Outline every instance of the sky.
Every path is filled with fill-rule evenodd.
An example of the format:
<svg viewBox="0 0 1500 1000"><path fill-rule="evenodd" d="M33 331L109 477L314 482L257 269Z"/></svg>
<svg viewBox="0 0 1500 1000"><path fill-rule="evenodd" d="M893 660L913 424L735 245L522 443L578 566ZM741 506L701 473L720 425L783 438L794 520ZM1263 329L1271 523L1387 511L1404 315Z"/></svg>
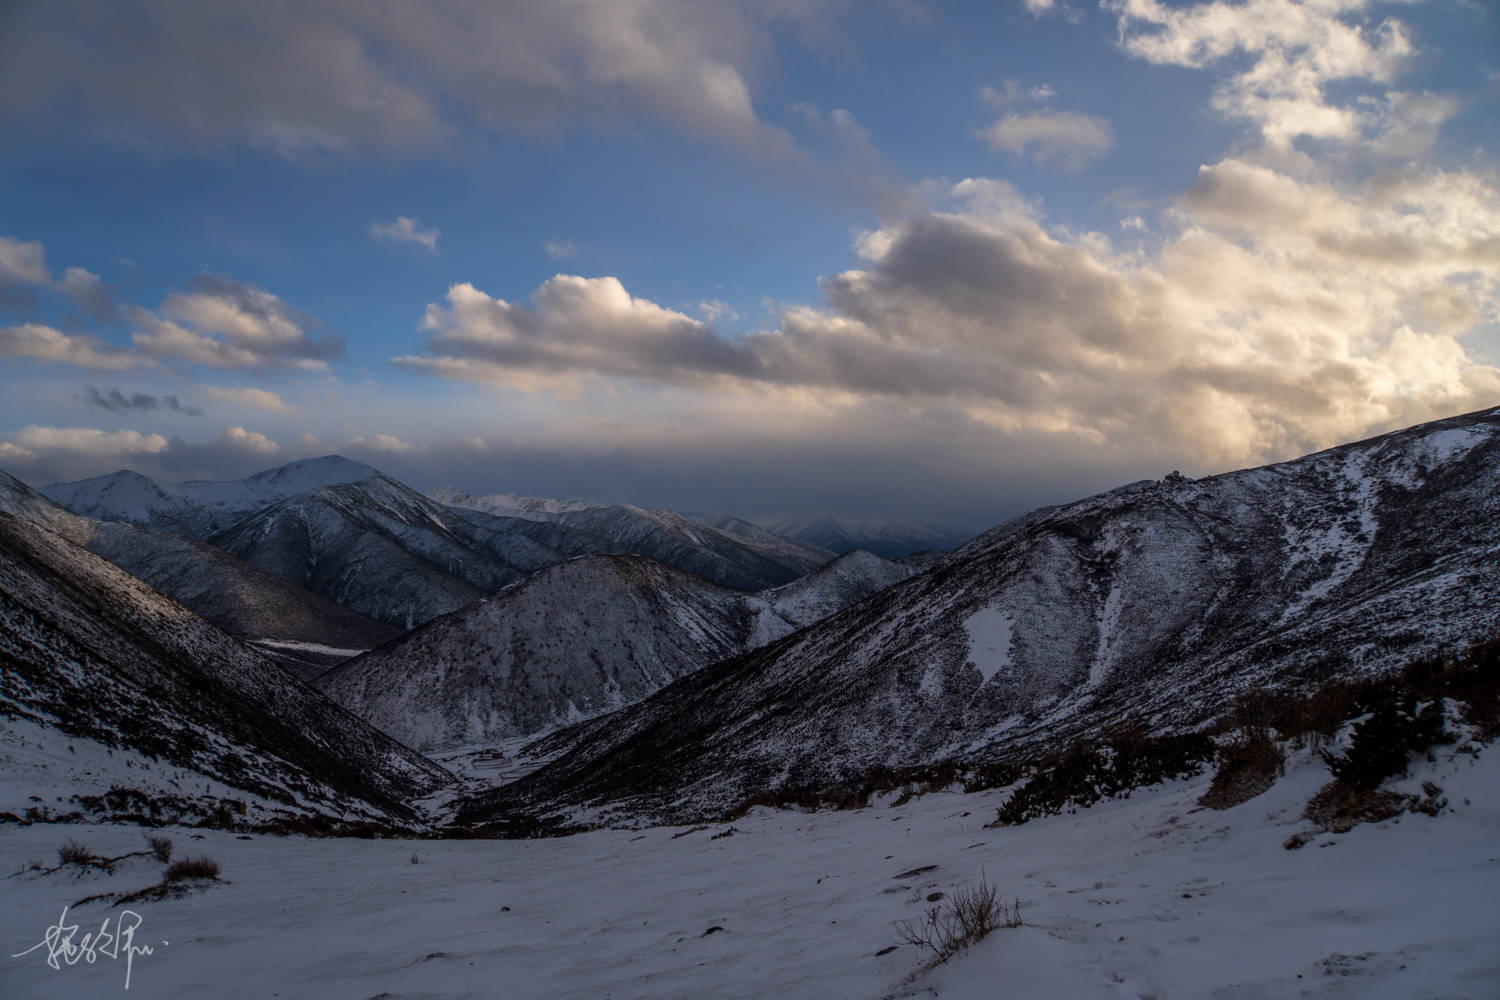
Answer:
<svg viewBox="0 0 1500 1000"><path fill-rule="evenodd" d="M0 5L0 467L36 485L130 468L167 480L236 477L299 458L340 452L418 486L573 496L715 513L884 517L980 529L1030 508L1178 470L1193 477L1254 466L1500 401L1500 11L1478 0L944 1L910 0L265 0L261 3L21 1Z"/></svg>

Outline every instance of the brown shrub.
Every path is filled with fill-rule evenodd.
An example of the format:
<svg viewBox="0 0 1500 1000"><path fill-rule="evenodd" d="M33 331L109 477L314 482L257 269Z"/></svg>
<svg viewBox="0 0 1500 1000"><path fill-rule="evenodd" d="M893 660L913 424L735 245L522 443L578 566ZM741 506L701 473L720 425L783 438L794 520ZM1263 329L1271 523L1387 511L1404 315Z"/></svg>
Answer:
<svg viewBox="0 0 1500 1000"><path fill-rule="evenodd" d="M1235 743L1221 751L1219 765L1209 789L1199 800L1200 805L1219 810L1227 809L1256 797L1269 789L1284 771L1284 759L1281 749L1264 728L1253 727L1242 730L1240 737Z"/></svg>
<svg viewBox="0 0 1500 1000"><path fill-rule="evenodd" d="M170 865L165 874L163 881L167 883L192 879L208 879L217 880L221 869L218 863L206 857L192 859L182 859Z"/></svg>

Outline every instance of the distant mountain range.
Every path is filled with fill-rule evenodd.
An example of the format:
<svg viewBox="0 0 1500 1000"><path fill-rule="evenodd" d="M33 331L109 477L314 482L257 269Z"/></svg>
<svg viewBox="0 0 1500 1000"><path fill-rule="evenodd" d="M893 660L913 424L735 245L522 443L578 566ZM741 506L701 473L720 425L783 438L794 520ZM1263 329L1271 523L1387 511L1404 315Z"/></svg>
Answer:
<svg viewBox="0 0 1500 1000"><path fill-rule="evenodd" d="M585 554L643 554L730 588L757 590L784 584L835 558L835 553L726 518L724 527L709 526L672 512L580 501L548 501L505 494L477 499L447 487L427 497L372 468L336 455L292 463L234 482L163 484L129 471L44 488L41 492L74 513L107 522L123 522L204 541L262 570L350 610L404 630L449 613L545 567Z"/></svg>
<svg viewBox="0 0 1500 1000"><path fill-rule="evenodd" d="M1304 689L1336 677L1381 672L1419 657L1451 653L1500 635L1500 409L1439 421L1285 463L1196 481L1176 476L1143 482L1015 519L980 536L930 569L779 642L687 675L641 703L557 733L544 746L559 759L516 783L469 800L461 815L471 822L538 812L674 820L716 814L749 795L780 786L825 787L857 781L873 767L914 765L942 759L997 761L1028 759L1131 725L1157 732L1222 718L1244 693Z"/></svg>

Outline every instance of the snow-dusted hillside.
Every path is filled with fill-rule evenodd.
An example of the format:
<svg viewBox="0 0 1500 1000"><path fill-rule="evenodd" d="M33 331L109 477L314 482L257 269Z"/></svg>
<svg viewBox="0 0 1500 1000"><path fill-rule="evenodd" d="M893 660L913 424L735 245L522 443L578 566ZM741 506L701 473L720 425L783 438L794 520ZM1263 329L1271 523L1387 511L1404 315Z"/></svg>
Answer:
<svg viewBox="0 0 1500 1000"><path fill-rule="evenodd" d="M318 679L317 685L356 714L418 749L443 749L535 733L633 703L694 669L784 636L910 575L910 570L866 553L852 553L788 585L756 595L729 589L643 556L590 556L563 562L345 664Z"/></svg>
<svg viewBox="0 0 1500 1000"><path fill-rule="evenodd" d="M339 661L395 636L397 629L334 604L240 560L219 549L193 539L120 522L98 521L73 514L14 478L0 472L0 509L52 530L102 556L235 637L265 643L262 650L305 677L320 673Z"/></svg>
<svg viewBox="0 0 1500 1000"><path fill-rule="evenodd" d="M149 815L152 803L170 799L167 814L227 803L250 822L313 813L340 818L411 821L421 818L412 803L452 780L445 771L363 723L265 658L108 562L30 522L0 512L0 688L7 796L0 810L19 815L32 805L28 797L48 788L72 793L60 802L37 798L49 812L90 811L75 797L118 791L111 810Z"/></svg>
<svg viewBox="0 0 1500 1000"><path fill-rule="evenodd" d="M1131 721L1156 730L1218 718L1245 690L1304 685L1342 674L1380 671L1419 656L1456 650L1500 633L1500 409L1436 422L1282 464L1204 479L1136 483L1089 499L1025 516L982 535L936 567L784 641L685 677L646 701L560 735L573 750L552 765L474 802L474 816L596 802L632 815L683 816L713 812L767 786L837 783L879 765L914 765L947 756L1016 759Z"/></svg>

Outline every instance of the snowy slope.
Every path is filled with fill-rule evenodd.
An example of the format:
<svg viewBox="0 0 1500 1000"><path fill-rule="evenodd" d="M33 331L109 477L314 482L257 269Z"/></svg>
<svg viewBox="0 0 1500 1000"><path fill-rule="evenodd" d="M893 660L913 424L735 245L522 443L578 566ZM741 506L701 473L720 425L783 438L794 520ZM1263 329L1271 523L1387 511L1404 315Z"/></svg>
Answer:
<svg viewBox="0 0 1500 1000"><path fill-rule="evenodd" d="M1016 827L985 829L1004 793L945 793L853 811L810 813L764 810L704 829L612 830L541 840L323 840L235 835L166 829L181 853L216 859L226 880L186 897L131 906L142 918L137 940L157 949L134 960L130 994L123 994L123 960L48 969L41 953L1 960L8 994L33 999L120 996L181 1000L316 996L336 1000L394 997L512 997L530 1000L730 1000L913 997L1132 1000L1145 997L1280 1000L1492 1000L1496 993L1500 909L1494 905L1500 752L1476 757L1442 755L1413 776L1442 785L1451 806L1437 818L1411 815L1284 851L1302 806L1328 773L1305 757L1266 795L1223 813L1195 807L1207 776L1139 791L1130 798ZM983 878L1020 905L1023 927L1001 930L928 973L924 954L900 942L893 924L921 916L929 895L969 888ZM10 955L38 941L66 905L97 892L136 890L159 879L161 866L137 857L111 876L29 875L0 880L0 934ZM0 851L16 868L30 858L52 864L59 843L74 835L94 850L116 856L143 847L138 827L112 826L84 830L0 825ZM72 908L68 920L88 930L120 912L101 901Z"/></svg>
<svg viewBox="0 0 1500 1000"><path fill-rule="evenodd" d="M768 786L829 784L859 776L875 765L912 765L947 756L1015 759L1133 720L1154 729L1195 724L1220 716L1241 692L1276 685L1295 687L1339 675L1387 669L1414 657L1457 650L1500 632L1500 410L1440 421L1287 463L1205 479L1137 483L1069 505L1040 511L987 532L935 567L793 637L685 677L642 703L566 733L572 754L475 804L477 813L605 802L630 815L686 816L713 812Z"/></svg>
<svg viewBox="0 0 1500 1000"><path fill-rule="evenodd" d="M853 553L780 589L747 595L642 556L588 556L561 563L343 665L318 679L318 687L356 714L418 749L444 749L534 733L628 705L695 669L785 635L908 576L909 570L867 553Z"/></svg>
<svg viewBox="0 0 1500 1000"><path fill-rule="evenodd" d="M418 817L410 802L452 780L446 772L358 720L256 652L234 640L105 560L32 523L0 512L0 705L4 714L7 800L0 809L18 814L26 807L24 773L82 791L105 792L100 783L139 790L149 799L169 795L248 798L256 807L253 818L269 820L274 812L411 821ZM61 743L77 743L68 757L56 758ZM105 777L92 781L85 772L91 762ZM63 764L42 767L48 754Z"/></svg>
<svg viewBox="0 0 1500 1000"><path fill-rule="evenodd" d="M305 676L322 672L352 653L370 648L398 634L394 628L338 606L206 544L193 539L118 522L102 522L74 515L14 478L0 472L0 509L52 530L102 556L235 637L251 641L269 640L276 645L263 648L275 659ZM308 646L342 650L341 655L320 653Z"/></svg>

